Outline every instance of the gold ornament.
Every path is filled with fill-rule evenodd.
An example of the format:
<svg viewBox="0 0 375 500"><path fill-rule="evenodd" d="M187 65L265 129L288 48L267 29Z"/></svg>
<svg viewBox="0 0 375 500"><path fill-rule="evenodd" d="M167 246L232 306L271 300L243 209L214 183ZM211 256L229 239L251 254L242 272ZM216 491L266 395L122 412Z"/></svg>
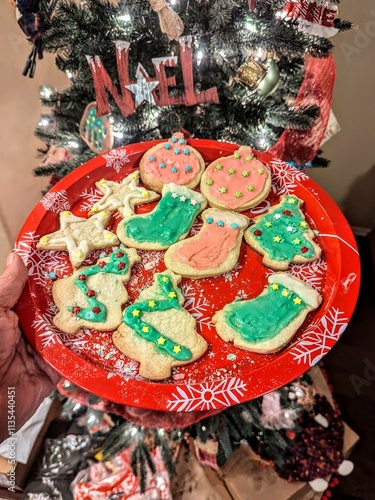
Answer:
<svg viewBox="0 0 375 500"><path fill-rule="evenodd" d="M250 89L250 91L256 91L261 97L266 98L274 92L278 86L280 79L280 75L278 67L273 57L273 52L267 52L265 61L261 62L254 59L253 56L248 57L244 64L239 67L235 80Z"/></svg>

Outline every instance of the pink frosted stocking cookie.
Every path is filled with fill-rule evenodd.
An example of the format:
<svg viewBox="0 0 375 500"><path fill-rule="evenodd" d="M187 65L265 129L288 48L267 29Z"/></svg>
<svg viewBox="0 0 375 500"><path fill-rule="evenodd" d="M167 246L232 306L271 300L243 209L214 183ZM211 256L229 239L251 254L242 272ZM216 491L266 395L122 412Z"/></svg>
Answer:
<svg viewBox="0 0 375 500"><path fill-rule="evenodd" d="M218 275L230 271L236 264L239 256L243 233L249 222L248 218L243 215L211 208L206 210L202 214L203 226L198 234L192 237L174 244L168 249L165 255L165 261L166 267L183 276L194 278L200 278Z"/></svg>
<svg viewBox="0 0 375 500"><path fill-rule="evenodd" d="M243 146L231 156L217 159L207 167L202 176L201 183L201 191L206 197L210 205L217 208L233 210L240 212L255 206L266 198L271 188L271 176L270 172L266 166L258 160L254 158L251 148Z"/></svg>
<svg viewBox="0 0 375 500"><path fill-rule="evenodd" d="M152 189L161 194L164 185L172 183L194 189L199 183L206 164L198 151L187 144L182 133L175 133L172 138L165 142L158 144L146 152L142 158L140 164L140 173L142 181Z"/></svg>

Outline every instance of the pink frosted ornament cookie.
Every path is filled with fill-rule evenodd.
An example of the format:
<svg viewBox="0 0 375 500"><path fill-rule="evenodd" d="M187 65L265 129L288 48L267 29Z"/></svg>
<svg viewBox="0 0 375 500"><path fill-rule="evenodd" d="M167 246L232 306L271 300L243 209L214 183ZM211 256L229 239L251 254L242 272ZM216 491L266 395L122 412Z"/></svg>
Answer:
<svg viewBox="0 0 375 500"><path fill-rule="evenodd" d="M199 183L206 164L198 151L187 144L182 133L177 132L166 142L160 143L149 150L145 153L141 160L139 169L142 181L156 192L161 193L163 186L166 184L172 183L194 189Z"/></svg>
<svg viewBox="0 0 375 500"><path fill-rule="evenodd" d="M268 196L271 188L271 175L269 169L261 162L255 158L250 147L243 146L231 156L217 159L207 167L202 176L201 183L201 191L208 200L210 205L216 208L227 209L240 212L256 206Z"/></svg>

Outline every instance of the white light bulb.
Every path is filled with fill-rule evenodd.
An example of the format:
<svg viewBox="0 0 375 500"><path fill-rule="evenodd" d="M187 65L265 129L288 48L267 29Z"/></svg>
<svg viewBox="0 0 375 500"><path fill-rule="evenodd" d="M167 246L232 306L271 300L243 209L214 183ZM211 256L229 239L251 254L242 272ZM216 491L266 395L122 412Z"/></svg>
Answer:
<svg viewBox="0 0 375 500"><path fill-rule="evenodd" d="M70 72L72 71L66 70L66 74L69 79L72 79L73 78L73 74Z"/></svg>
<svg viewBox="0 0 375 500"><path fill-rule="evenodd" d="M114 119L113 116L111 116L109 117L109 121L112 125L114 123Z"/></svg>
<svg viewBox="0 0 375 500"><path fill-rule="evenodd" d="M125 13L118 16L118 20L128 23L129 21L130 23L131 17L129 14L130 13Z"/></svg>
<svg viewBox="0 0 375 500"><path fill-rule="evenodd" d="M176 5L177 1L178 0L170 0L170 4L173 6Z"/></svg>
<svg viewBox="0 0 375 500"><path fill-rule="evenodd" d="M131 436L134 436L137 432L137 428L135 427L134 426L131 430Z"/></svg>
<svg viewBox="0 0 375 500"><path fill-rule="evenodd" d="M124 137L124 133L122 132L113 132L113 136L115 136L117 138L122 139Z"/></svg>
<svg viewBox="0 0 375 500"><path fill-rule="evenodd" d="M255 33L257 30L256 26L251 21L250 23L249 21L245 23L245 27L248 31L253 32Z"/></svg>
<svg viewBox="0 0 375 500"><path fill-rule="evenodd" d="M75 149L79 147L79 144L75 141L69 141L68 144L70 147L75 148Z"/></svg>
<svg viewBox="0 0 375 500"><path fill-rule="evenodd" d="M45 118L43 118L40 123L41 123L42 126L48 126L49 122L49 120Z"/></svg>
<svg viewBox="0 0 375 500"><path fill-rule="evenodd" d="M51 89L50 89L46 87L47 88L43 88L42 92L41 90L41 95L46 98L49 98L50 97L52 93Z"/></svg>
<svg viewBox="0 0 375 500"><path fill-rule="evenodd" d="M197 62L198 66L200 65L203 57L203 52L202 50L198 50L197 55Z"/></svg>

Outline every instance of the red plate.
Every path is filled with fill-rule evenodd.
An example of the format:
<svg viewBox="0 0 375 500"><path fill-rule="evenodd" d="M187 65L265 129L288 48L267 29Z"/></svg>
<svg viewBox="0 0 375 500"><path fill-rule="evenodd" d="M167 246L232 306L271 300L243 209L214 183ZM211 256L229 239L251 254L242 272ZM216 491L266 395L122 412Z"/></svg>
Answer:
<svg viewBox="0 0 375 500"><path fill-rule="evenodd" d="M239 262L231 272L218 277L199 280L183 279L182 288L186 299L185 308L196 317L198 330L206 338L210 347L203 357L195 363L174 369L175 378L159 383L142 379L138 374L138 363L129 359L114 347L110 333L85 330L73 337L60 333L51 321L56 310L51 298L52 280L48 273L55 272L58 278L71 274L72 270L66 252L39 251L35 247L40 236L58 229L58 213L62 210L71 210L75 215L84 216L101 195L95 188L95 182L103 178L119 181L137 167L144 152L160 141L125 146L93 159L64 178L38 203L26 222L17 240L16 249L29 268L29 282L17 307L23 331L44 360L63 376L79 386L99 396L122 404L157 410L184 412L219 409L253 399L286 384L306 371L326 354L342 335L354 310L359 290L360 263L355 241L349 225L337 206L325 192L301 171L259 152L258 157L270 166L273 179L272 190L268 198L253 210L246 212L250 217L263 212L271 205L276 203L281 194L294 194L304 200L308 221L317 234L316 239L323 249L323 256L318 261L304 265L294 265L289 268L290 272L316 288L325 298L319 310L310 315L291 343L281 352L270 355L255 354L235 348L232 343L225 343L217 334L210 320L214 313L236 297L251 298L261 293L271 271L262 265L260 256L243 243ZM142 252L142 262L134 267L130 282L126 285L132 302L137 298L141 289L152 284L154 272L164 271L163 252ZM236 145L207 140L189 140L188 143L198 149L207 162L232 154L237 149ZM85 263L92 264L101 251L93 251ZM154 205L144 205L139 211L149 211ZM110 227L115 228L118 220L114 214ZM196 224L192 230L193 234L200 224Z"/></svg>

